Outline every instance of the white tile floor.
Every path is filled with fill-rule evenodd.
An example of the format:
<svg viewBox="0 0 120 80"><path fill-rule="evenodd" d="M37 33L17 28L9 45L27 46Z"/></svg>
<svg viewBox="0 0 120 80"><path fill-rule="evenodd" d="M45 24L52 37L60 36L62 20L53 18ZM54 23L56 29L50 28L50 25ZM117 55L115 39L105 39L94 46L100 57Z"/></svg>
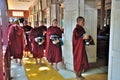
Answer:
<svg viewBox="0 0 120 80"><path fill-rule="evenodd" d="M14 79L11 80L27 80L27 78L25 74L23 66L20 66L17 62L16 64L15 60L12 60L11 65L12 63L11 68L11 75ZM89 75L99 73L103 73L107 72L107 66L103 66L103 67L96 68L88 70L87 72L83 73L83 77L85 75ZM60 69L59 72L65 79L71 78L75 78L75 75L73 71L66 70L64 69Z"/></svg>
<svg viewBox="0 0 120 80"><path fill-rule="evenodd" d="M15 60L12 60L11 63L11 77L13 77L13 79L11 80L27 80L27 78L25 74L23 66L20 66L17 62L16 64Z"/></svg>

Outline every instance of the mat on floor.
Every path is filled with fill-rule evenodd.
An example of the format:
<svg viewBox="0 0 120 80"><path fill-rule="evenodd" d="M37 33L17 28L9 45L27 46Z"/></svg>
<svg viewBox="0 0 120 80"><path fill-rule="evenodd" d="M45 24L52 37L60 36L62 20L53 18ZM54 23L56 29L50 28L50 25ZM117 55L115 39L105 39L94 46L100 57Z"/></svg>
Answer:
<svg viewBox="0 0 120 80"><path fill-rule="evenodd" d="M47 63L49 62L47 62L43 59L41 64L37 64L36 66L35 60L32 58L24 58L23 60L23 64L27 78L29 79L27 80L66 80L57 72L59 71L57 71L49 64Z"/></svg>

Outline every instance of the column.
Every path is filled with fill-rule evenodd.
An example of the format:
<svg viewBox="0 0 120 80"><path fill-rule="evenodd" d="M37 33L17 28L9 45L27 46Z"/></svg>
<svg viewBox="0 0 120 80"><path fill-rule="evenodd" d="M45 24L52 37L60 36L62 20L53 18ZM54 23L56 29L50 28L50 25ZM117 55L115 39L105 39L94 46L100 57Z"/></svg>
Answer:
<svg viewBox="0 0 120 80"><path fill-rule="evenodd" d="M72 32L74 27L75 29L76 21L77 16L78 18L79 12L79 8L78 10L79 6L79 3L78 5L79 1L80 0L65 0L64 3L65 8L64 11L64 35L63 33L64 40L63 53L64 63L66 64L66 68L70 70L73 70L73 60L72 45Z"/></svg>
<svg viewBox="0 0 120 80"><path fill-rule="evenodd" d="M6 0L2 0L0 1L0 5L2 12L1 10L2 20L2 29L3 41L3 45L7 45L7 39L8 41L7 37L8 23L8 17L7 8L7 4Z"/></svg>
<svg viewBox="0 0 120 80"><path fill-rule="evenodd" d="M2 23L2 28L0 25L0 80L3 80L3 58L2 45L6 45L7 45L7 34L8 22L7 9L7 2L6 1L8 0L0 0L0 12L2 21L0 23ZM3 44L2 43L2 38L3 40Z"/></svg>
<svg viewBox="0 0 120 80"><path fill-rule="evenodd" d="M104 26L104 22L105 14L105 0L101 0L101 16L100 20L101 28L100 26L101 30Z"/></svg>
<svg viewBox="0 0 120 80"><path fill-rule="evenodd" d="M50 14L51 18L51 22L52 24L52 20L55 19L56 19L56 4L51 4L51 14L50 12L51 16Z"/></svg>

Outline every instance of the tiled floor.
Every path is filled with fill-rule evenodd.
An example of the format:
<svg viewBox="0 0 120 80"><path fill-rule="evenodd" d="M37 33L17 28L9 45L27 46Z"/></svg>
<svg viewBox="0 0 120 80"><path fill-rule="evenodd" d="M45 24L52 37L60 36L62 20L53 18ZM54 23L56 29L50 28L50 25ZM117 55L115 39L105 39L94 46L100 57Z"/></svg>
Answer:
<svg viewBox="0 0 120 80"><path fill-rule="evenodd" d="M12 60L11 63L11 77L13 77L13 79L11 80L27 80L27 78L25 74L24 67L19 65L19 64L14 61L16 60Z"/></svg>
<svg viewBox="0 0 120 80"><path fill-rule="evenodd" d="M100 74L96 74L84 76L85 79L83 80L107 80L107 73L98 73ZM77 80L74 78L70 78L72 79L65 79L68 80Z"/></svg>
<svg viewBox="0 0 120 80"><path fill-rule="evenodd" d="M85 78L85 80L107 80L107 66L103 66L103 67L94 68L89 70L86 72L82 74ZM11 69L12 77L13 77L15 78L11 80L28 80L25 73L24 68L24 67L19 65L19 64L14 61L16 60L12 60L11 65L12 63ZM59 74L62 75L65 80L75 80L75 75L73 71L65 70L66 69L61 69L58 71L60 73L57 73L57 74L61 73ZM34 64L32 65L31 66L35 67L33 66L37 66ZM41 75L45 75L47 74L43 74ZM43 80L47 80L49 79L45 79ZM55 79L51 79L49 80L53 80ZM56 76L55 74L54 76ZM39 80L41 80L40 78ZM57 80L59 80L58 78Z"/></svg>

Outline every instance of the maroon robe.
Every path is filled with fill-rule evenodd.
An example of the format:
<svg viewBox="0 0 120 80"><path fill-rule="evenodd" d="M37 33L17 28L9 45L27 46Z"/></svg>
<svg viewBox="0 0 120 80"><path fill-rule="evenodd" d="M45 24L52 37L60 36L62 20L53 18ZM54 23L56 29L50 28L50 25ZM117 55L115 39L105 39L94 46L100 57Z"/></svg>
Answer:
<svg viewBox="0 0 120 80"><path fill-rule="evenodd" d="M24 47L25 45L25 38L23 29L18 25L16 24L14 24L10 26L8 34L8 40L9 38L8 42L9 40L10 51L11 57L12 55L15 60L17 58L22 59Z"/></svg>
<svg viewBox="0 0 120 80"><path fill-rule="evenodd" d="M26 32L29 32L32 28L32 27L27 25L22 27L24 31L26 37L27 43L26 48L25 46L25 51L31 51L31 42L29 40L29 33Z"/></svg>
<svg viewBox="0 0 120 80"><path fill-rule="evenodd" d="M42 58L44 56L45 42L41 45L39 45L36 41L35 43L35 38L38 37L43 37L43 32L47 30L47 27L45 26L40 26L40 27L32 29L30 33L30 37L32 48L33 57L36 58Z"/></svg>
<svg viewBox="0 0 120 80"><path fill-rule="evenodd" d="M48 62L54 63L58 63L58 62L62 61L62 51L61 46L58 46L52 43L51 39L50 41L50 36L53 35L58 35L61 39L62 35L62 32L60 28L52 26L50 26L47 30L47 35L46 36L47 40L46 49L46 55Z"/></svg>
<svg viewBox="0 0 120 80"><path fill-rule="evenodd" d="M73 32L72 42L73 46L73 53L74 67L74 71L78 72L82 72L83 69L86 70L88 69L88 61L86 52L83 38L83 35L85 32L84 28L77 24L76 27Z"/></svg>

